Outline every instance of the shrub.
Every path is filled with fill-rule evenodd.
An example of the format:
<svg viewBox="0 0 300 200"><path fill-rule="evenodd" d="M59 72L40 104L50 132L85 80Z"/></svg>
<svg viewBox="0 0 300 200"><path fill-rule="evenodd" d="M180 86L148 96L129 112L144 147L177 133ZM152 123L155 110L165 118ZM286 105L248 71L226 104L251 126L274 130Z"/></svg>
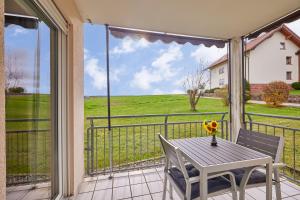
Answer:
<svg viewBox="0 0 300 200"><path fill-rule="evenodd" d="M8 91L9 93L16 94L21 94L25 92L25 89L22 87L11 87L13 88L9 88Z"/></svg>
<svg viewBox="0 0 300 200"><path fill-rule="evenodd" d="M208 89L203 92L207 93L213 93L217 90L221 88L211 88L213 89Z"/></svg>
<svg viewBox="0 0 300 200"><path fill-rule="evenodd" d="M276 106L274 107L280 106L283 102L287 101L289 95L289 91L290 89L289 85L281 81L274 81L265 86L263 90L263 100L269 105Z"/></svg>
<svg viewBox="0 0 300 200"><path fill-rule="evenodd" d="M228 87L226 84L226 86L220 89L215 90L216 95L219 97L221 97L224 105L227 106L229 105L229 98L228 91Z"/></svg>
<svg viewBox="0 0 300 200"><path fill-rule="evenodd" d="M296 90L300 90L300 82L295 82L291 84L291 87Z"/></svg>

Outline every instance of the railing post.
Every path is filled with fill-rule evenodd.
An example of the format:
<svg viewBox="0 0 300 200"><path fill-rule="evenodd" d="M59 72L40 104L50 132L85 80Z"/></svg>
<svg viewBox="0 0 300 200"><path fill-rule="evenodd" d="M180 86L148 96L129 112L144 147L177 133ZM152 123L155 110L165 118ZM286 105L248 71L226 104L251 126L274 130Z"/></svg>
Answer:
<svg viewBox="0 0 300 200"><path fill-rule="evenodd" d="M87 128L87 147L85 148L87 157L87 166L86 173L90 175L91 174L90 171L90 128L91 127Z"/></svg>
<svg viewBox="0 0 300 200"><path fill-rule="evenodd" d="M90 135L91 139L90 150L91 162L91 167L90 165L91 172L89 173L94 172L94 122L92 118L91 123L91 129L90 133L91 133Z"/></svg>
<svg viewBox="0 0 300 200"><path fill-rule="evenodd" d="M225 114L227 113L224 113L221 118L221 131L222 129L221 136L223 140L224 138L224 122ZM226 135L226 137L227 137L227 136Z"/></svg>
<svg viewBox="0 0 300 200"><path fill-rule="evenodd" d="M253 128L252 123L252 116L251 118L250 114L246 113L247 116L249 120L250 131L252 131ZM245 123L246 123L246 122L245 121Z"/></svg>
<svg viewBox="0 0 300 200"><path fill-rule="evenodd" d="M168 115L165 115L164 125L165 131L165 138L168 139Z"/></svg>
<svg viewBox="0 0 300 200"><path fill-rule="evenodd" d="M112 155L113 156L112 141L112 131L109 127L108 131L109 135L109 158L110 170L110 174L109 178L111 179L112 178L113 166L113 159Z"/></svg>

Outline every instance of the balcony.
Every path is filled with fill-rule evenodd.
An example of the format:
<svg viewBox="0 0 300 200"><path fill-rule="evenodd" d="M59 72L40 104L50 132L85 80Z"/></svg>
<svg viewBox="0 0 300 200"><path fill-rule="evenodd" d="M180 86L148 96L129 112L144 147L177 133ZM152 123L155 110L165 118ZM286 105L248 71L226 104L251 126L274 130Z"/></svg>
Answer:
<svg viewBox="0 0 300 200"><path fill-rule="evenodd" d="M223 2L215 1L193 1L189 3L168 1L144 2L126 1L120 2L118 8L113 1L103 1L92 0L88 2L82 0L8 1L0 0L0 15L9 15L8 20L0 20L1 29L0 40L0 69L4 68L4 56L8 43L3 41L5 37L32 32L32 42L24 37L15 46L20 47L27 42L35 45L35 49L25 49L31 54L36 54L31 59L33 70L30 84L28 94L42 93L40 79L49 83L47 93L51 93L49 106L39 107L44 98L34 98L35 105L27 104L27 109L33 111L28 115L12 103L12 115L8 115L7 106L9 102L5 95L5 70L0 70L0 116L0 194L0 199L32 200L51 199L151 199L161 199L163 176L162 172L164 160L157 133L161 133L168 139L199 137L208 135L201 127L202 117L207 116L220 122L220 131L217 136L234 142L240 126L267 134L279 135L285 137L285 145L282 160L287 166L280 169L282 184L282 195L284 199L300 199L300 162L299 117L274 116L255 113L247 113L244 106L244 77L246 66L245 42L272 30L282 24L298 19L300 15L298 0L272 2L271 0L242 2L236 0ZM133 33L154 41L160 40L169 43L173 41L207 46L228 47L228 62L230 66L228 74L229 107L226 112L212 113L125 116L112 116L112 118L121 118L129 122L111 126L106 117L90 117L84 120L84 36L84 23L97 24L106 24L106 33L113 31L115 37L124 38L126 34ZM247 199L265 199L265 187L259 187L247 190ZM5 31L10 23L28 29L5 35ZM107 97L110 97L109 88L109 48L106 48L107 83L103 82L101 86L108 85ZM211 199L230 199L230 195L226 194ZM46 48L40 48L43 38L47 38ZM29 121L34 129L28 130L24 125ZM43 28L48 31L47 37L39 32ZM15 128L9 123L18 123L23 124ZM107 34L106 47L109 47L109 34ZM38 74L45 71L47 78ZM44 50L48 55L41 54L40 49ZM292 40L292 36L287 36L285 40ZM39 59L49 61L46 65ZM11 14L16 15L16 19L12 20ZM246 9L254 12L242 13ZM9 118L19 118L20 122ZM24 18L29 17L30 24ZM179 198L174 194L174 200ZM10 41L18 42L15 38ZM45 67L49 70L40 70ZM151 120L142 121L146 118Z"/></svg>
<svg viewBox="0 0 300 200"><path fill-rule="evenodd" d="M125 199L129 198L138 199L161 199L164 160L160 143L157 137L157 133L161 133L170 139L197 137L208 136L201 126L202 120L206 118L217 118L220 125L220 130L218 137L228 140L232 138L228 130L228 113L224 112L216 113L188 113L160 115L140 115L114 116L111 118L121 120L125 123L112 126L112 135L109 135L108 126L100 126L108 117L87 117L87 127L85 155L86 163L86 177L80 188L78 199ZM285 140L285 147L281 161L288 165L281 170L282 190L282 195L284 199L300 199L300 187L294 183L299 183L299 154L297 150L299 144L298 140L300 131L299 129L288 127L292 124L297 127L298 118L250 113L247 113L247 117L246 124L249 129L259 131L263 133L284 136ZM18 174L14 173L8 174L7 179L9 186L7 190L7 199L46 199L50 197L50 192L49 175L41 173L43 172L47 162L46 156L49 149L41 148L37 153L37 157L45 159L26 167L24 167L36 173L22 173ZM12 149L15 146L10 146L12 140L20 140L28 137L33 134L46 143L47 138L42 137L47 130L33 131L19 131L10 131L7 138L8 149ZM260 187L247 190L247 199L262 199L265 195L265 187ZM23 153L10 156L15 161L22 161ZM10 160L11 166L8 167L17 171L16 166L25 166ZM212 199L225 199L231 197L227 194ZM29 120L18 120L17 123L25 123ZM41 123L47 123L47 119L40 119ZM16 123L16 120L8 120L8 122L12 122ZM113 178L108 178L111 171ZM18 146L22 149L26 147ZM290 125L283 126L286 123Z"/></svg>
<svg viewBox="0 0 300 200"><path fill-rule="evenodd" d="M102 175L90 177L86 177L84 182L80 185L79 193L76 200L97 200L120 199L147 200L161 200L162 198L163 181L164 177L163 172L163 167L153 167L151 168L146 168L142 170L135 170L117 173L114 174L112 179L109 179L109 175ZM9 187L7 191L7 200L42 200L49 199L50 193L49 185L46 183L41 183L36 185L34 190L31 185L14 187ZM288 200L300 199L300 187L283 177L282 176L281 181L282 198ZM265 198L265 187L257 187L246 190L246 200L260 200ZM225 194L209 199L212 200L231 199L230 194ZM179 198L174 190L174 200L179 200ZM273 195L275 198L275 189L273 189ZM167 194L167 199L170 199L168 193Z"/></svg>

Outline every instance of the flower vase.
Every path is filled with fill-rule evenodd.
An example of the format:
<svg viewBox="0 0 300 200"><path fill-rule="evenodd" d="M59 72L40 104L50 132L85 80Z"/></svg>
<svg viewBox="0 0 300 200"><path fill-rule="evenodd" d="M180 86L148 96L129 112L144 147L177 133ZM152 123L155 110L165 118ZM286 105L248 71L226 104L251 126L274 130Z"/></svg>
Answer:
<svg viewBox="0 0 300 200"><path fill-rule="evenodd" d="M217 142L216 137L214 134L212 137L211 146L217 146Z"/></svg>

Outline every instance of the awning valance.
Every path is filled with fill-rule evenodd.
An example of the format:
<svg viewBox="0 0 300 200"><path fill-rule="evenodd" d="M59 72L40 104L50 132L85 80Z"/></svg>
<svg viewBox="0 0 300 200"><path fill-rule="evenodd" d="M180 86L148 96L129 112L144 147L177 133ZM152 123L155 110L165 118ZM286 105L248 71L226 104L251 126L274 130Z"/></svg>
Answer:
<svg viewBox="0 0 300 200"><path fill-rule="evenodd" d="M184 44L189 43L193 45L198 45L202 44L207 47L216 46L217 48L221 48L225 47L226 40L222 40L206 38L191 36L173 34L167 33L155 32L139 30L116 27L109 26L110 33L115 37L118 38L132 37L130 38L143 38L150 42L155 42L159 40L165 43L168 43L175 42L179 44Z"/></svg>
<svg viewBox="0 0 300 200"><path fill-rule="evenodd" d="M37 29L38 27L38 19L33 17L16 16L7 14L5 14L5 27L9 26L10 25L18 25L24 27L22 28L33 29Z"/></svg>
<svg viewBox="0 0 300 200"><path fill-rule="evenodd" d="M275 21L261 28L260 29L253 32L246 36L249 39L253 39L257 37L262 33L267 32L269 32L279 27L283 24L285 23L289 23L297 20L300 19L300 9L297 9L297 10Z"/></svg>

